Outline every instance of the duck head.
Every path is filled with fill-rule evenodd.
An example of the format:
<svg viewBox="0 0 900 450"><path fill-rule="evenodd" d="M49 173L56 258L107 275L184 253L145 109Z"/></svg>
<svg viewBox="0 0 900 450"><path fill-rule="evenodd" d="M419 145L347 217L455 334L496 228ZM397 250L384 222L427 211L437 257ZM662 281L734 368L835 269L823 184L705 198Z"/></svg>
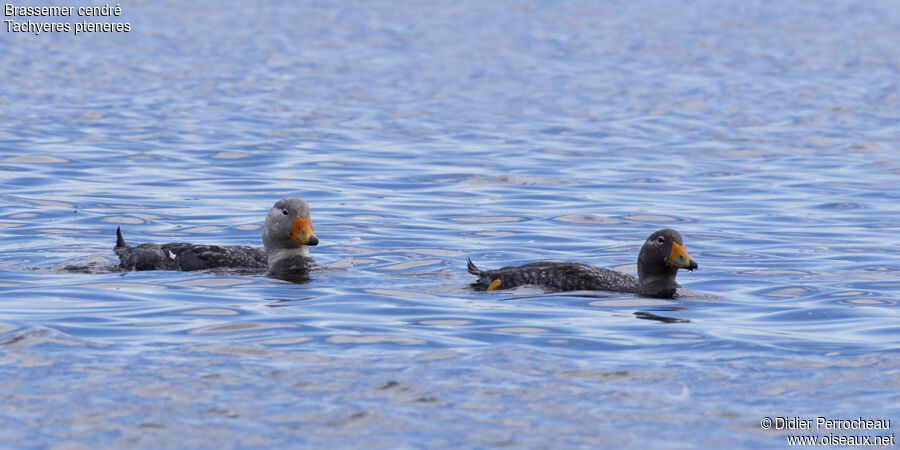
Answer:
<svg viewBox="0 0 900 450"><path fill-rule="evenodd" d="M286 198L277 202L269 211L266 218L262 236L263 242L267 253L271 254L290 249L296 249L308 246L314 246L318 244L318 238L314 235L310 215L309 206L306 201L298 198Z"/></svg>
<svg viewBox="0 0 900 450"><path fill-rule="evenodd" d="M698 264L687 252L681 235L678 231L670 229L664 229L655 232L649 236L643 245L639 253L637 266L638 270L638 276L642 291L645 295L671 297L679 286L675 280L678 269L686 269L692 271L698 268Z"/></svg>

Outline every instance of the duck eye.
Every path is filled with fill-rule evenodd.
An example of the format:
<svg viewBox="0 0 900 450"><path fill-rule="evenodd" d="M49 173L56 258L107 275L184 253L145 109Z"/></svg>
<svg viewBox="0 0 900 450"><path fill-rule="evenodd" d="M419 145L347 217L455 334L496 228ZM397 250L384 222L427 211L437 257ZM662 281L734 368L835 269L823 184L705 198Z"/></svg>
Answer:
<svg viewBox="0 0 900 450"><path fill-rule="evenodd" d="M288 211L286 209L282 209L282 211L281 211L283 215L288 215Z"/></svg>
<svg viewBox="0 0 900 450"><path fill-rule="evenodd" d="M665 242L665 241L664 237L660 236L659 238L658 236L657 242L661 244Z"/></svg>

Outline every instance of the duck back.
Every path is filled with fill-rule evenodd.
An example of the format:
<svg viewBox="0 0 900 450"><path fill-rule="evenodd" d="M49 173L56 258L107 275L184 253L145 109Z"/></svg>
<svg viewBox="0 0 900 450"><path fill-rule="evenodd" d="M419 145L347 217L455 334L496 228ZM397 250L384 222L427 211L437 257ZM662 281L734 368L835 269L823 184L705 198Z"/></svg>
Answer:
<svg viewBox="0 0 900 450"><path fill-rule="evenodd" d="M635 277L614 270L578 263L543 261L530 263L519 266L508 266L493 270L480 270L469 260L469 272L478 276L480 283L488 285L500 279L499 288L503 289L524 285L534 285L543 286L562 291L585 290L601 290L617 292L637 293L639 285Z"/></svg>

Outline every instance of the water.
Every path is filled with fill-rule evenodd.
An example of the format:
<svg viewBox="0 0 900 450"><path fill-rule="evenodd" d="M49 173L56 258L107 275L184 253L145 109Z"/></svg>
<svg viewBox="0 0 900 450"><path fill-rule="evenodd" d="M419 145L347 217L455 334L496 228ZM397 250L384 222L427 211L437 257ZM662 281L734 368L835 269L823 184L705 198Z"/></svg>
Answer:
<svg viewBox="0 0 900 450"><path fill-rule="evenodd" d="M650 0L635 2L358 2L287 4L276 2L135 2L122 5L131 33L2 34L0 114L0 439L6 447L446 447L768 447L785 445L785 432L760 429L763 417L900 418L900 312L900 124L900 9L895 2L697 2L675 5ZM112 250L118 225L131 243L180 241L259 246L262 218L277 198L297 195L309 201L319 245L311 253L323 267L301 284L248 275L117 271ZM678 276L689 295L677 302L601 292L549 293L533 288L494 292L475 291L464 265L467 256L484 268L547 259L587 262L634 273L637 250L650 232L667 226L680 230L701 270ZM872 436L896 432L894 428L852 433Z"/></svg>

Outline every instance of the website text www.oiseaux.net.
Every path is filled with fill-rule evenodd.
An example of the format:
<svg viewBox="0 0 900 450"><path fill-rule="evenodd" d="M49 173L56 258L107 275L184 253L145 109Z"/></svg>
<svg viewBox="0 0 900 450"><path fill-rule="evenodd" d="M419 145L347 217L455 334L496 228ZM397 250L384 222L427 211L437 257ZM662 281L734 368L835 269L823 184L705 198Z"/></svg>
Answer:
<svg viewBox="0 0 900 450"><path fill-rule="evenodd" d="M828 434L817 434L785 435L786 443L790 446L895 446L895 434L890 433L891 425L890 419L863 419L862 417L850 419L833 419L822 417L811 419L796 417L782 417L765 417L761 420L760 424L763 429L784 431L805 430L823 432ZM844 434L852 431L860 431L860 434ZM867 432L871 434L862 434Z"/></svg>

